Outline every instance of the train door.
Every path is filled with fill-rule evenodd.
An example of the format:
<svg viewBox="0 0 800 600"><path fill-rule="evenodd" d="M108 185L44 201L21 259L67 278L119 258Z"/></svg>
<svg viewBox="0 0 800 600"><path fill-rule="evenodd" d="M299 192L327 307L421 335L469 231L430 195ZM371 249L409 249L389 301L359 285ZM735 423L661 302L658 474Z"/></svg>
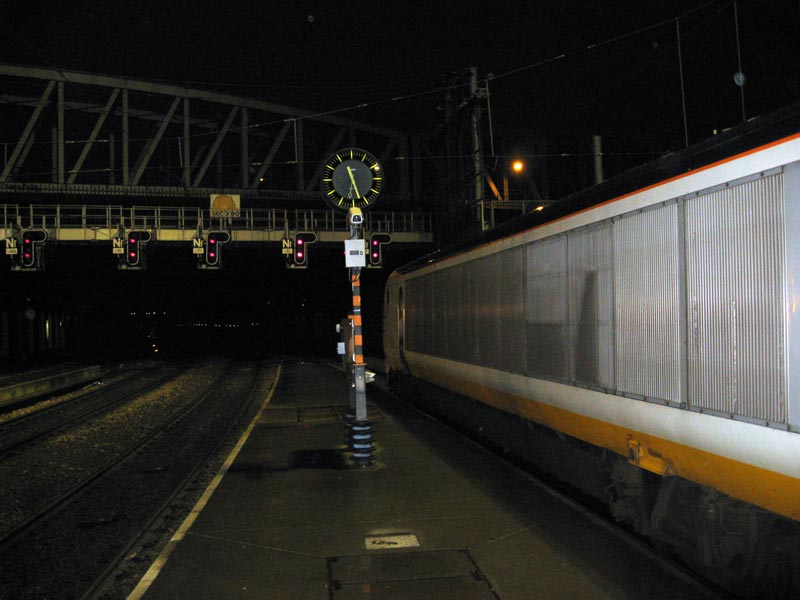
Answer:
<svg viewBox="0 0 800 600"><path fill-rule="evenodd" d="M407 366L405 355L405 309L403 289L402 284L398 289L397 315L398 339L398 346L400 358L403 364Z"/></svg>

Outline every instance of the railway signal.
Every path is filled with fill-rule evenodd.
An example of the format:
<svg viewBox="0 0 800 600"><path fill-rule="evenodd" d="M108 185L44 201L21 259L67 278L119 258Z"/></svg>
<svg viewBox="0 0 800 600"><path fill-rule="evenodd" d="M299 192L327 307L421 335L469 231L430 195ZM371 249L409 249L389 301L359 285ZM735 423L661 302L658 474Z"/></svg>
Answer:
<svg viewBox="0 0 800 600"><path fill-rule="evenodd" d="M132 230L127 232L125 240L125 260L123 268L134 269L145 269L145 249L147 244L151 239L151 233L146 230Z"/></svg>
<svg viewBox="0 0 800 600"><path fill-rule="evenodd" d="M299 232L294 235L293 248L293 268L305 268L308 266L309 256L309 246L317 241L317 234L311 232Z"/></svg>
<svg viewBox="0 0 800 600"><path fill-rule="evenodd" d="M375 268L380 268L382 265L382 247L391 242L391 234L379 233L377 234L372 234L369 239L369 266Z"/></svg>
<svg viewBox="0 0 800 600"><path fill-rule="evenodd" d="M222 268L222 246L230 241L230 234L226 231L210 231L207 236L205 245L204 260L204 268Z"/></svg>
<svg viewBox="0 0 800 600"><path fill-rule="evenodd" d="M47 231L40 229L30 229L21 231L20 240L20 246L18 256L17 270L44 270L44 245L47 238Z"/></svg>

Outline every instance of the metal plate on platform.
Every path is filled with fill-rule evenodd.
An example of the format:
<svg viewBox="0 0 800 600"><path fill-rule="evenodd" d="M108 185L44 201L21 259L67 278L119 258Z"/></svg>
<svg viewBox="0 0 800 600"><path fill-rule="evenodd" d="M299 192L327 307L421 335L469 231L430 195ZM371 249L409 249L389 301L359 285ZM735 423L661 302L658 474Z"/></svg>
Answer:
<svg viewBox="0 0 800 600"><path fill-rule="evenodd" d="M337 600L353 600L368 597L372 599L415 600L422 598L466 598L478 600L499 600L466 550L447 550L443 551L408 551L393 553L371 553L363 555L328 558L332 599Z"/></svg>
<svg viewBox="0 0 800 600"><path fill-rule="evenodd" d="M348 409L348 405L329 405L325 406L268 406L263 412L259 420L260 424L272 426L309 425L343 422ZM372 422L383 420L383 416L374 404L368 403L368 419Z"/></svg>
<svg viewBox="0 0 800 600"><path fill-rule="evenodd" d="M303 406L299 407L291 406L281 406L267 407L264 411L260 420L261 424L282 426L289 425L314 424L321 423L331 423L343 420L347 407L346 405L335 405L333 406Z"/></svg>
<svg viewBox="0 0 800 600"><path fill-rule="evenodd" d="M301 423L304 422L311 423L341 421L343 418L347 407L343 405L342 407L332 406L298 407L298 418Z"/></svg>
<svg viewBox="0 0 800 600"><path fill-rule="evenodd" d="M395 549L415 547L419 547L420 544L416 535L409 533L396 533L398 534L369 535L364 537L365 547L369 550L378 550Z"/></svg>
<svg viewBox="0 0 800 600"><path fill-rule="evenodd" d="M289 425L298 423L298 417L297 408L293 407L272 407L265 409L258 423L272 425Z"/></svg>

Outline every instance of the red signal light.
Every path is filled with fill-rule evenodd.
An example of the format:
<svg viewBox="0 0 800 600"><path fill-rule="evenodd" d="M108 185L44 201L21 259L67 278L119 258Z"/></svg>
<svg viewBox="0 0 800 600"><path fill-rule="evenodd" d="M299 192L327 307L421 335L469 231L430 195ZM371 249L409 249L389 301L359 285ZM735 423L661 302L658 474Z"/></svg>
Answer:
<svg viewBox="0 0 800 600"><path fill-rule="evenodd" d="M372 234L370 238L370 256L369 254L370 265L374 267L382 267L382 253L383 247L391 242L391 234L378 233L376 234Z"/></svg>
<svg viewBox="0 0 800 600"><path fill-rule="evenodd" d="M294 235L293 242L294 251L293 256L294 266L305 268L309 259L309 255L305 251L306 244L310 245L315 243L317 237L315 233L311 232L299 232Z"/></svg>
<svg viewBox="0 0 800 600"><path fill-rule="evenodd" d="M44 269L44 243L47 239L47 234L45 230L34 229L22 231L20 236L22 243L22 247L20 251L21 268L27 268Z"/></svg>
<svg viewBox="0 0 800 600"><path fill-rule="evenodd" d="M143 269L145 266L146 245L151 239L151 233L146 230L135 230L127 231L126 246L126 264L125 268L130 268Z"/></svg>
<svg viewBox="0 0 800 600"><path fill-rule="evenodd" d="M222 230L217 230L208 232L205 245L204 262L203 268L222 268L222 262L223 246L231 240L231 236L229 232Z"/></svg>

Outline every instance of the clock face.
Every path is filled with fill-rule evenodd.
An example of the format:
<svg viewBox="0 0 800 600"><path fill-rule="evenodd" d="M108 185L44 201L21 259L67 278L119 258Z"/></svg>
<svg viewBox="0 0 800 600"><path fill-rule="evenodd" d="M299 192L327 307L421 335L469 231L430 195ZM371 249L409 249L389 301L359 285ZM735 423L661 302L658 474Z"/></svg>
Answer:
<svg viewBox="0 0 800 600"><path fill-rule="evenodd" d="M356 148L347 148L337 152L326 161L323 171L322 180L322 188L326 202L333 207L338 209L347 210L352 207L363 209L370 207L374 204L380 194L384 181L383 169L377 159L367 151Z"/></svg>

